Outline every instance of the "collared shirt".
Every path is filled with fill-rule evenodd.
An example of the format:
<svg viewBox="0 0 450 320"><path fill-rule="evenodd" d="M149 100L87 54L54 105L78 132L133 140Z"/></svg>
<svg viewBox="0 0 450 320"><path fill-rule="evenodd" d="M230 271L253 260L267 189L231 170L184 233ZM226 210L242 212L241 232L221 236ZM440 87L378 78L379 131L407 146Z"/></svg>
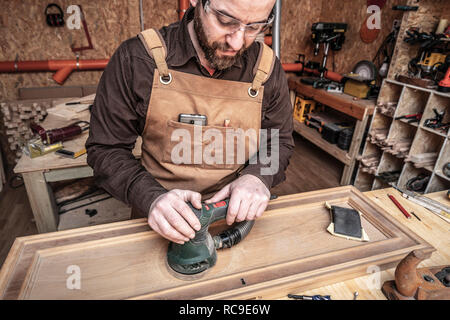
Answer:
<svg viewBox="0 0 450 320"><path fill-rule="evenodd" d="M141 40L137 36L123 42L112 56L100 80L91 114L89 138L86 143L88 164L93 168L97 184L116 198L144 213L148 213L152 202L160 195L167 192L140 163L132 154L137 139L143 132L152 89L153 76L156 66L153 60L148 54ZM249 164L239 174L251 174L260 178L269 189L285 180L285 172L294 147L293 138L292 109L286 77L279 60L276 59L272 74L264 86L261 126L262 129L279 129L279 170L276 174L260 176L260 167L271 165ZM253 43L236 62L231 68L222 71L216 70L212 76L201 64L190 37L187 24L193 19L193 8L189 8L182 20L159 30L167 46L167 62L169 69L219 79L246 82L252 82L254 77L253 71L259 52L259 43Z"/></svg>

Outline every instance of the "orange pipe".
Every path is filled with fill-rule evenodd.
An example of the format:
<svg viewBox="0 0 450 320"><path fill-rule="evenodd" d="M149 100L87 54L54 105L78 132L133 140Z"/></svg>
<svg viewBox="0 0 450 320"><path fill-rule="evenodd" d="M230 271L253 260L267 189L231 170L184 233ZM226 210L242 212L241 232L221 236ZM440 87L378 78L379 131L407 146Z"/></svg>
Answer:
<svg viewBox="0 0 450 320"><path fill-rule="evenodd" d="M285 72L301 72L302 70L305 72L312 73L316 75L320 75L320 71L307 68L304 68L303 64L301 63L283 63L282 66ZM328 79L336 82L340 82L343 80L343 76L337 73L330 71L326 71L324 76Z"/></svg>
<svg viewBox="0 0 450 320"><path fill-rule="evenodd" d="M179 19L180 21L183 17L186 11L189 7L190 5L190 1L188 0L179 0Z"/></svg>
<svg viewBox="0 0 450 320"><path fill-rule="evenodd" d="M52 78L59 84L63 84L64 82L71 73L76 70L101 70L105 68L108 63L109 59L100 59L98 60L75 60L57 60L35 61L0 62L0 72L25 72L48 71L56 71Z"/></svg>

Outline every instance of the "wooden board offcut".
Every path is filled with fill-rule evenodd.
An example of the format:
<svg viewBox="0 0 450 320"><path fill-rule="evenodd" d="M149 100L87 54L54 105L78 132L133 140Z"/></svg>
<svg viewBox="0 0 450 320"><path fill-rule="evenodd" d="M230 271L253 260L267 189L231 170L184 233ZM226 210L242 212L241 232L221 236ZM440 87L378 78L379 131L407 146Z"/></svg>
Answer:
<svg viewBox="0 0 450 320"><path fill-rule="evenodd" d="M246 239L233 248L219 251L217 264L195 280L187 281L175 276L166 266L167 241L153 231L149 231L142 219L60 233L53 233L17 239L0 273L0 297L11 299L236 299L262 299L266 296L277 294L281 297L293 290L304 289L325 285L364 275L368 266L377 265L382 270L394 266L412 250L421 249L431 252L434 248L403 226L353 187L342 187L287 196L271 201L263 217L259 219ZM370 239L368 243L334 237L325 230L330 222L329 212L324 206L324 201L337 205L355 208L362 213L362 224ZM77 290L68 290L67 283L70 274L66 272L70 266L77 266L81 272L81 288ZM212 235L227 227L223 220L210 227Z"/></svg>

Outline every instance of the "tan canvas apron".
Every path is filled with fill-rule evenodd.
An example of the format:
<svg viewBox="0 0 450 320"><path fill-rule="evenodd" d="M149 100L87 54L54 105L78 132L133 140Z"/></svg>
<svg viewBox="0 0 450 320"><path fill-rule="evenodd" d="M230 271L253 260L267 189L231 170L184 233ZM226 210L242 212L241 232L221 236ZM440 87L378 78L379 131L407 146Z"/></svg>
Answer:
<svg viewBox="0 0 450 320"><path fill-rule="evenodd" d="M139 35L149 54L154 60L157 66L155 70L151 95L149 103L145 126L142 136L142 164L166 190L185 189L200 192L205 200L221 188L235 179L244 166L242 162L237 163L237 139L235 139L233 163L227 163L225 156L230 155L226 146L226 134L232 132L241 139L246 131L250 138L246 138L245 151L245 162L249 159L248 149L255 151L251 146L258 148L262 101L264 90L263 84L269 77L273 67L274 55L270 48L262 44L258 60L254 69L255 75L253 83L221 80L209 78L168 69L166 61L166 47L159 32L150 28ZM207 126L179 123L178 118L181 113L207 115ZM183 156L191 161L173 161L173 154ZM202 154L211 155L214 161L204 161ZM251 130L256 131L256 140L249 134ZM229 128L225 127L225 122L229 122ZM239 134L237 127L243 130Z"/></svg>

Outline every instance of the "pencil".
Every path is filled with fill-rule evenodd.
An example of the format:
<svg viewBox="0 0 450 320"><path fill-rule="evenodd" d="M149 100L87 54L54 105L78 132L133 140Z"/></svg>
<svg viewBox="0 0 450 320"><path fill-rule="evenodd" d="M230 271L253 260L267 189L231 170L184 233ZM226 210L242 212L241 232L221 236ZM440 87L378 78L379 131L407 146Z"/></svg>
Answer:
<svg viewBox="0 0 450 320"><path fill-rule="evenodd" d="M393 196L388 194L388 196L392 201L399 209L405 216L406 218L410 219L411 217L411 216L403 207Z"/></svg>

